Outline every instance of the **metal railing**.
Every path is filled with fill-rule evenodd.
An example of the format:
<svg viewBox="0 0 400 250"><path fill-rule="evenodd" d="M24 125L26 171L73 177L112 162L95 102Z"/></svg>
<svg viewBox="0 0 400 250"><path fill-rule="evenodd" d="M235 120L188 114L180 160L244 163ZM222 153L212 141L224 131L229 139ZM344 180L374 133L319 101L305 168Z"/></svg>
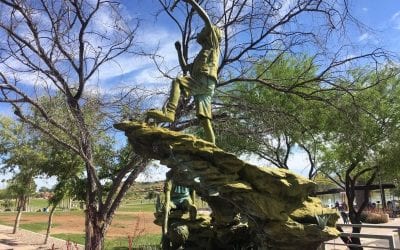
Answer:
<svg viewBox="0 0 400 250"><path fill-rule="evenodd" d="M379 249L400 250L400 248L396 248L395 245L395 240L393 235L366 234L364 233L348 233L342 232L339 237L350 237L361 238L380 239L387 240L388 242L389 247L382 246L378 246L358 245L354 244L336 243L324 242L320 248L321 250L325 250L325 245L349 246L360 246L365 248L374 249ZM357 227L364 228L387 229L392 229L397 232L400 241L400 226L381 225L369 224L336 224L337 226L344 227Z"/></svg>

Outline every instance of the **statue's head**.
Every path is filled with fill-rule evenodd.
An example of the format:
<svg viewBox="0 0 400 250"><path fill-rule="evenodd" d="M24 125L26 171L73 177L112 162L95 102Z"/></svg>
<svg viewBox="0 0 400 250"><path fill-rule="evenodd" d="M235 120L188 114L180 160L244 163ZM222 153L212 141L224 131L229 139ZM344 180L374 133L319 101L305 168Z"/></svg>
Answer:
<svg viewBox="0 0 400 250"><path fill-rule="evenodd" d="M209 35L207 31L207 27L204 27L197 35L196 39L198 43L202 45L203 44L206 42ZM222 36L221 37L221 32L219 28L217 28L213 30L215 30L218 41L219 42L221 42Z"/></svg>

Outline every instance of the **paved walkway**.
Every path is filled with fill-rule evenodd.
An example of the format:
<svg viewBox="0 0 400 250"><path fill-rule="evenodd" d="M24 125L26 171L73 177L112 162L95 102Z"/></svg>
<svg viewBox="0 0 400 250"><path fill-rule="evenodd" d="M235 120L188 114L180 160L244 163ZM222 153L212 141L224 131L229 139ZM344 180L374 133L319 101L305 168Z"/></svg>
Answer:
<svg viewBox="0 0 400 250"><path fill-rule="evenodd" d="M400 249L399 234L392 229L384 229L366 228L362 228L361 233L369 234L382 235L394 235L395 242L394 243L396 248ZM389 247L388 240L368 239L367 239L361 239L362 244L364 245L376 247ZM340 244L343 244L343 241L339 238L336 239L328 242L330 243L334 243L336 245L326 245L325 249L328 250L344 250L349 249L345 246L341 246ZM377 224L380 225L384 225L399 226L400 228L400 218L393 219L391 218L388 223L382 224ZM342 229L346 232L350 233L352 229L351 227L345 227ZM373 248L369 248L365 247L364 249L371 249ZM341 220L340 223L342 223Z"/></svg>
<svg viewBox="0 0 400 250"><path fill-rule="evenodd" d="M50 237L48 244L43 244L45 236L44 235L21 229L16 234L12 234L12 227L0 225L0 250L33 250L56 249L65 249L80 250L84 248L79 244L77 249L75 246L67 247L67 242L59 239ZM391 235L395 235L395 247L400 249L399 235L391 229L385 229L363 228L361 232L369 234ZM362 239L362 243L365 245L374 246L388 246L387 240L366 239ZM326 245L326 250L346 250L348 247L338 245L344 243L338 238L329 242L336 245ZM393 225L400 226L400 217L395 219L390 219L388 223L381 225ZM343 229L346 232L351 232L350 226Z"/></svg>
<svg viewBox="0 0 400 250"><path fill-rule="evenodd" d="M63 249L80 250L84 248L78 244L77 249L74 244L69 246L68 248L68 244L65 240L61 240L56 238L50 237L47 244L43 244L45 237L45 235L21 229L15 234L12 234L12 227L0 225L0 250L35 250L56 249L60 250Z"/></svg>

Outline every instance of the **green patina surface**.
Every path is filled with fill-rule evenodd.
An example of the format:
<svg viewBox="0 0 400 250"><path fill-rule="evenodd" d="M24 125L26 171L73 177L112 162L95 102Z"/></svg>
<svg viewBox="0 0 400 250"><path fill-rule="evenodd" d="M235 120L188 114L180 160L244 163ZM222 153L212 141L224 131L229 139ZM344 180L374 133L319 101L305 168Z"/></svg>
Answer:
<svg viewBox="0 0 400 250"><path fill-rule="evenodd" d="M188 240L207 242L210 237L214 239L214 246L222 249L231 247L230 243L240 240L255 242L266 249L316 249L320 243L337 237L339 232L333 227L339 216L335 210L323 208L319 199L308 196L316 187L314 183L305 178L283 169L255 166L238 159L235 155L225 152L211 143L200 139L195 136L169 130L164 128L150 126L144 123L134 122L124 122L114 125L119 129L124 131L133 147L137 152L147 157L159 160L171 169L172 180L180 184L195 190L197 194L207 201L212 210L213 223L208 219L198 217L198 221L190 222L182 217L180 222L188 226L190 233L195 232L196 237ZM316 219L317 215L331 216L326 226L321 228ZM209 196L213 192L218 192L218 196Z"/></svg>

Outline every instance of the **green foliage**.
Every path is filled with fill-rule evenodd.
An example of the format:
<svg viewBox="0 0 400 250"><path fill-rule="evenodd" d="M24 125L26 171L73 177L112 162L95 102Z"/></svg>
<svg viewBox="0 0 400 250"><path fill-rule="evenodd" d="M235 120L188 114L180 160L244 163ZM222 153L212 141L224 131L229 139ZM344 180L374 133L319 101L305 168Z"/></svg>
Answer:
<svg viewBox="0 0 400 250"><path fill-rule="evenodd" d="M316 215L316 218L318 226L322 229L323 229L327 226L330 219L331 214L322 214L320 215Z"/></svg>
<svg viewBox="0 0 400 250"><path fill-rule="evenodd" d="M288 168L286 160L297 144L305 145L313 139L313 135L319 111L323 107L321 103L304 99L301 95L289 93L283 89L294 89L305 94L311 91L309 87L316 84L314 80L317 69L313 64L312 59L305 56L291 57L283 54L273 61L263 60L255 64L253 74L259 76L263 81L271 83L271 85L259 84L244 82L231 86L218 97L221 102L223 112L229 114L229 119L223 119L220 123L218 120L214 123L217 135L217 145L225 149L239 154L244 153L254 153L260 157L268 160L277 167ZM281 86L281 90L274 88L274 84Z"/></svg>
<svg viewBox="0 0 400 250"><path fill-rule="evenodd" d="M29 127L5 117L0 117L0 156L3 164L1 168L1 172L10 172L15 174L13 178L9 181L8 190L16 197L27 195L31 195L35 190L36 187L33 178L37 176L40 172L39 169L45 160L45 156L40 149L43 144L40 140L38 134L33 132Z"/></svg>
<svg viewBox="0 0 400 250"><path fill-rule="evenodd" d="M48 206L48 200L41 198L32 198L31 200L30 198L30 203L29 205L34 208L43 208Z"/></svg>
<svg viewBox="0 0 400 250"><path fill-rule="evenodd" d="M50 192L53 190L47 187L42 186L42 187L39 188L38 192L41 192L39 193L44 192Z"/></svg>
<svg viewBox="0 0 400 250"><path fill-rule="evenodd" d="M2 199L0 204L2 208L3 207L6 210L11 210L11 209L13 205L13 204L12 200L8 199Z"/></svg>
<svg viewBox="0 0 400 250"><path fill-rule="evenodd" d="M161 235L159 234L147 234L133 239L133 246L148 245L156 245L160 243L161 239ZM125 237L114 238L110 238L106 239L105 244L105 248L108 249L128 249L129 244L128 241L128 236ZM72 242L80 244L84 244L85 240L84 235L82 234L53 234L53 237L71 241Z"/></svg>
<svg viewBox="0 0 400 250"><path fill-rule="evenodd" d="M154 245L158 245L161 241L161 234L149 234L141 236L132 239L133 247L141 246ZM128 249L129 245L128 236L126 238L106 239L106 241L105 245L106 249Z"/></svg>
<svg viewBox="0 0 400 250"><path fill-rule="evenodd" d="M26 224L26 223L20 225L21 228L27 230L35 232L42 232L46 231L47 227L47 222L39 222L35 223L30 223ZM52 227L57 226L57 224L53 224Z"/></svg>
<svg viewBox="0 0 400 250"><path fill-rule="evenodd" d="M85 243L85 235L83 234L67 234L61 233L63 234L52 234L52 238L53 237L69 241L74 243L83 244Z"/></svg>
<svg viewBox="0 0 400 250"><path fill-rule="evenodd" d="M361 220L363 223L378 224L387 223L389 220L388 215L385 213L364 212L362 212L361 216Z"/></svg>
<svg viewBox="0 0 400 250"><path fill-rule="evenodd" d="M149 190L145 198L151 200L151 199L155 199L157 196L157 192L151 190L150 192Z"/></svg>
<svg viewBox="0 0 400 250"><path fill-rule="evenodd" d="M134 204L130 203L122 205L118 211L124 212L122 211L137 212L154 212L155 210L155 204L151 203L152 204L146 203L148 204Z"/></svg>
<svg viewBox="0 0 400 250"><path fill-rule="evenodd" d="M352 163L356 165L353 173L359 173L365 169L373 167L383 169L390 166L394 168L398 165L394 151L396 145L392 142L398 140L398 136L397 127L400 121L400 114L396 108L400 105L398 79L388 77L386 70L381 70L380 75L372 74L370 76L371 80L378 77L388 80L383 80L379 85L372 87L360 92L355 92L350 95L343 96L336 101L336 107L323 117L324 123L324 143L321 148L322 153L320 158L326 171L331 172L344 173ZM359 177L365 179L373 173L372 170ZM356 83L360 85L366 84L363 82Z"/></svg>

